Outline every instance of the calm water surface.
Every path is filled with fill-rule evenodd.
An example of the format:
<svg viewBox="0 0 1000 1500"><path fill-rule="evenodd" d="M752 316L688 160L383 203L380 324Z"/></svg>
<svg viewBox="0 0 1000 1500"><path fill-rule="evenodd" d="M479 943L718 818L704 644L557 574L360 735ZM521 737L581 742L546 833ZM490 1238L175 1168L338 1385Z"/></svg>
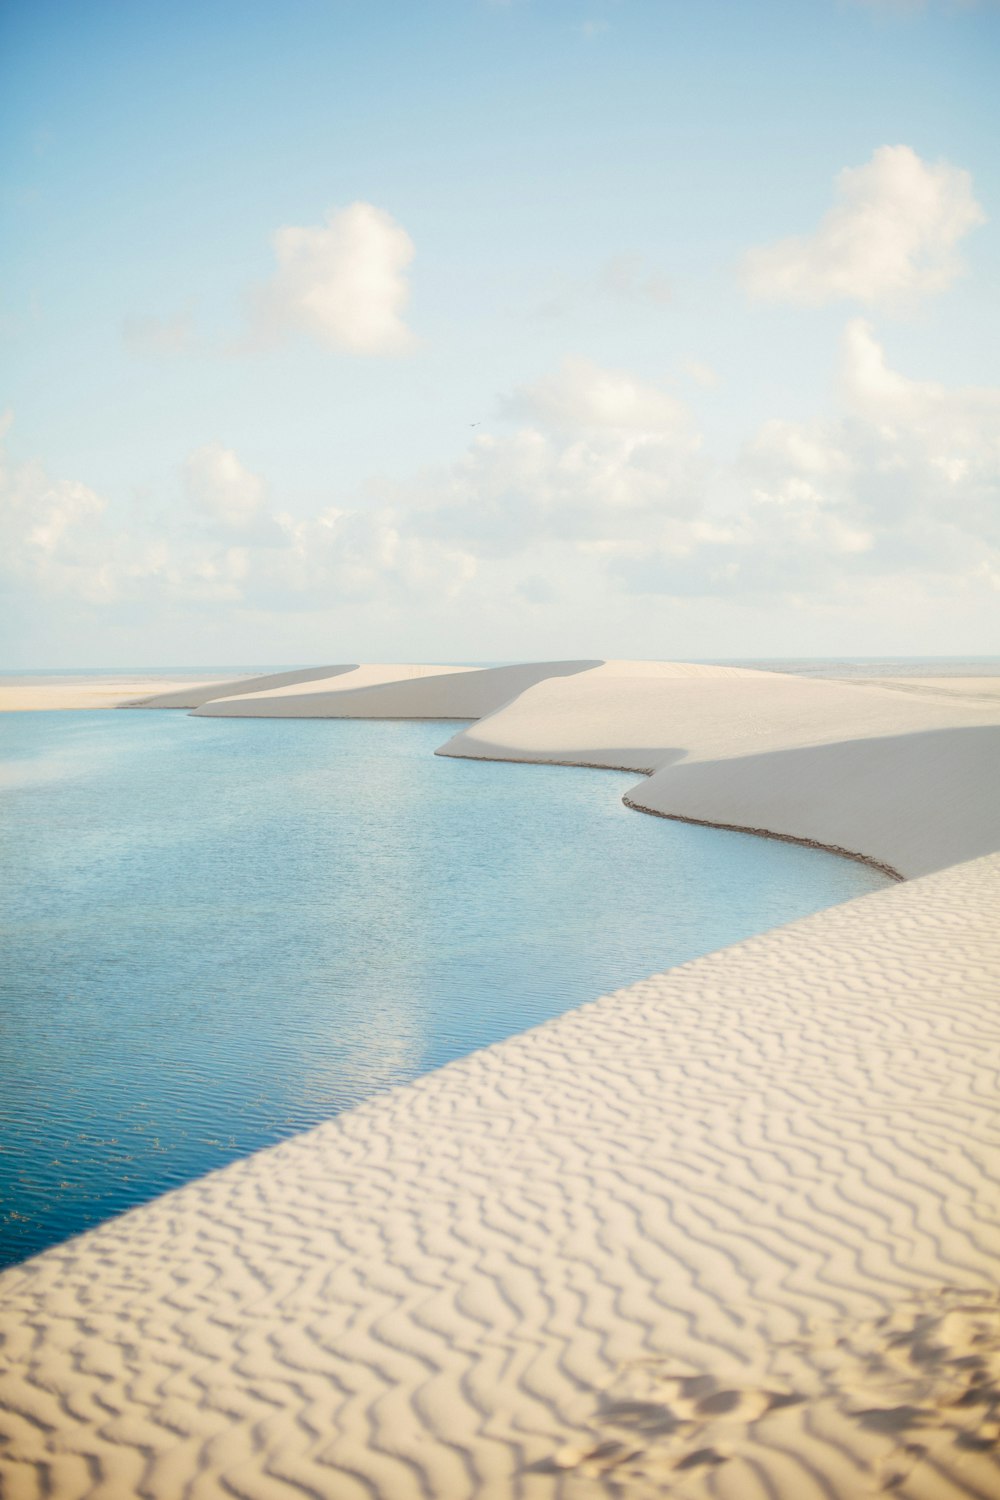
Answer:
<svg viewBox="0 0 1000 1500"><path fill-rule="evenodd" d="M431 754L453 728L440 723L194 719L184 714L98 711L0 715L0 845L6 874L0 958L0 1263L10 1263L237 1157L300 1131L373 1094L642 976L886 883L860 864L792 845L641 816L619 802L635 775L443 759Z"/></svg>

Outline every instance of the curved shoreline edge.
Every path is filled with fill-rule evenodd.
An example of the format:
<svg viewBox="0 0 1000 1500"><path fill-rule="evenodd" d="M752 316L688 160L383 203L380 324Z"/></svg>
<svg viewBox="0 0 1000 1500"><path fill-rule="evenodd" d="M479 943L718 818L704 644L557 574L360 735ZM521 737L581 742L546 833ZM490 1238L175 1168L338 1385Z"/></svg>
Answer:
<svg viewBox="0 0 1000 1500"><path fill-rule="evenodd" d="M654 758L638 707L654 696L686 715L687 751L677 741L628 799L663 795L766 798L827 785L842 819L855 781L874 819L893 763L906 772L874 838L891 833L911 861L939 858L945 867L795 922L608 995L379 1097L301 1136L185 1186L0 1275L0 1487L11 1495L90 1499L311 1495L331 1500L654 1500L844 1500L884 1491L918 1500L978 1499L1000 1490L996 1435L1000 1413L1000 1199L995 1180L1000 1072L1000 852L956 863L949 850L993 835L995 785L996 710L897 695L902 721L876 690L852 691L872 735L788 746L806 701L797 687L770 691L774 748L761 750L761 715L752 716L751 754L717 739L718 692L683 679L589 669L554 684L542 680L440 749L490 759L610 766L613 749L593 735L611 713L636 774ZM813 736L842 699L811 693ZM759 684L729 680L730 702L760 700ZM966 765L977 775L951 794L941 777ZM926 828L892 834L902 809Z"/></svg>
<svg viewBox="0 0 1000 1500"><path fill-rule="evenodd" d="M834 854L846 859L863 864L883 874L894 881L901 882L906 878L891 866L870 856L835 845L772 830L731 823L723 823L643 806L626 794L622 799L624 805L631 809L648 815L695 825L716 828L794 844Z"/></svg>

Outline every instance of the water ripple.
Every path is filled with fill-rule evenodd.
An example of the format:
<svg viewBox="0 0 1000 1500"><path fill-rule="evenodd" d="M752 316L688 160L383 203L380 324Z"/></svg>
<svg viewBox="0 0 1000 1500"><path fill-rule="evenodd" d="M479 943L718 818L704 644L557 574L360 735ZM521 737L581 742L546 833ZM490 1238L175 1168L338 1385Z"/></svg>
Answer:
<svg viewBox="0 0 1000 1500"><path fill-rule="evenodd" d="M10 872L0 944L0 1264L14 1261L248 1152L295 1134L353 1104L612 988L885 883L876 872L818 851L629 813L619 799L636 778L606 772L441 759L431 753L444 737L440 724L192 719L184 715L84 713L3 715L0 756L22 769L5 792L0 851Z"/></svg>

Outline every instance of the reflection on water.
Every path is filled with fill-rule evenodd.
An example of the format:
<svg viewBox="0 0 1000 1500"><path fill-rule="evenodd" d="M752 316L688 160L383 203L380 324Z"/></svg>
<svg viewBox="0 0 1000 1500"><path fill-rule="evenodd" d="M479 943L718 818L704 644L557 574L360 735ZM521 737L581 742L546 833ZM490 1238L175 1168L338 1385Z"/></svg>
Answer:
<svg viewBox="0 0 1000 1500"><path fill-rule="evenodd" d="M9 876L0 949L0 1263L21 1258L216 1166L302 1129L388 1087L634 979L885 883L862 865L795 846L641 816L619 801L636 777L607 772L449 760L432 756L451 729L441 724L326 721L246 721L101 711L0 716L0 758L21 768L4 792L0 850Z"/></svg>

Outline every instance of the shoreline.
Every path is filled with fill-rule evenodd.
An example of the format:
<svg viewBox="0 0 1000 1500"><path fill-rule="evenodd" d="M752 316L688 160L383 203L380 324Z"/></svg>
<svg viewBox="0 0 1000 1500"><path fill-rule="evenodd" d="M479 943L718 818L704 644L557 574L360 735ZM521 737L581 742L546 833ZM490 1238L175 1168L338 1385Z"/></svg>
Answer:
<svg viewBox="0 0 1000 1500"><path fill-rule="evenodd" d="M664 819L747 834L816 849L868 866L896 882L904 882L907 877L889 865L875 858L842 847L767 829L712 821L642 806L626 795L622 798L624 805L635 811Z"/></svg>
<svg viewBox="0 0 1000 1500"><path fill-rule="evenodd" d="M355 1500L583 1500L600 1493L645 1500L843 1500L886 1491L913 1500L979 1500L997 1484L1000 1449L1000 1197L997 1193L1000 933L1000 818L995 785L1000 696L881 689L686 664L589 663L532 681L457 732L438 755L617 770L647 777L622 798L629 809L821 848L875 867L898 883L657 974L458 1060L0 1273L7 1374L0 1376L0 1420L13 1496L244 1494L299 1492ZM392 705L497 698L510 684L483 671L359 686L312 684L306 717L382 717ZM817 839L697 815L733 806L774 809L796 826L862 830L874 849L901 849L903 870ZM224 716L272 717L274 691L224 701ZM298 717L303 695L284 688L275 717Z"/></svg>
<svg viewBox="0 0 1000 1500"><path fill-rule="evenodd" d="M896 882L904 882L908 877L879 859L836 845L769 829L696 817L643 805L626 792L621 799L624 806L639 813L668 820L745 834L811 848L866 865ZM616 765L603 761L539 759L534 757L498 756L477 755L465 757L455 754L453 758L475 759L498 764L543 765L583 769L606 770L621 774L640 774L649 779L657 773L655 768L643 769L630 765ZM435 754L444 753L439 749Z"/></svg>

